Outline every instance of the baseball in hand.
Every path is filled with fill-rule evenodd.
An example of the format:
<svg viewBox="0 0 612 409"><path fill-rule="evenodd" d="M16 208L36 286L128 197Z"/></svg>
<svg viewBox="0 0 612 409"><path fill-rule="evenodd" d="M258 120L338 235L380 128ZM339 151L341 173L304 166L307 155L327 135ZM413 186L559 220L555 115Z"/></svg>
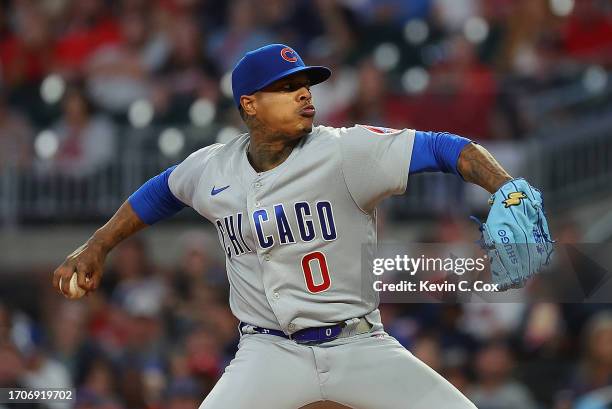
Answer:
<svg viewBox="0 0 612 409"><path fill-rule="evenodd" d="M70 299L77 299L82 297L86 294L86 290L82 289L78 284L77 278L77 274L78 273L74 272L70 280L69 287L69 292L64 294L64 296ZM61 289L62 283L62 279L60 276L59 285ZM85 279L88 280L88 278Z"/></svg>

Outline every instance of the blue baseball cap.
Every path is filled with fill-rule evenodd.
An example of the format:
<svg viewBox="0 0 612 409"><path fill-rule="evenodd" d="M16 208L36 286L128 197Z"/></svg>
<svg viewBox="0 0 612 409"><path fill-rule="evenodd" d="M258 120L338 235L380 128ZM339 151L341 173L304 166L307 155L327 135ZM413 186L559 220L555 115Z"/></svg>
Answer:
<svg viewBox="0 0 612 409"><path fill-rule="evenodd" d="M311 85L320 83L330 78L331 72L329 68L321 66L306 66L298 53L288 46L283 44L271 44L249 52L237 63L232 72L232 85L233 97L237 107L240 107L240 96L245 95L251 95L280 79L302 71L308 75Z"/></svg>

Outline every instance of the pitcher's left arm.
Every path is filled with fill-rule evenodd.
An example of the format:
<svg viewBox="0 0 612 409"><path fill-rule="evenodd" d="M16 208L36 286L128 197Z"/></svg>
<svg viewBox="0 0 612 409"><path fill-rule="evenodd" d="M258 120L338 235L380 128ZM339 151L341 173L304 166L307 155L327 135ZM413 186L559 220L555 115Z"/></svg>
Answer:
<svg viewBox="0 0 612 409"><path fill-rule="evenodd" d="M410 173L418 173L428 171L438 171L457 174L466 181L479 185L492 194L489 202L491 206L486 222L480 224L483 246L488 252L492 265L492 279L500 290L522 287L528 279L549 264L553 248L553 243L544 211L541 193L522 178L512 178L485 148L467 139L453 134L416 131L410 166Z"/></svg>

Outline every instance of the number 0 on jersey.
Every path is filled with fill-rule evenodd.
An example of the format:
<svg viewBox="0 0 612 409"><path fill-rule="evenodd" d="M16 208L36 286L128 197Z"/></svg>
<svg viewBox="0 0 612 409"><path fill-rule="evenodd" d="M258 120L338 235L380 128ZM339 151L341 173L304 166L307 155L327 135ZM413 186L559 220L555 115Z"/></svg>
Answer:
<svg viewBox="0 0 612 409"><path fill-rule="evenodd" d="M302 259L302 267L304 274L306 285L308 289L311 293L317 293L325 291L331 287L331 281L325 256L322 252L316 251L306 254ZM318 264L318 268L320 271L322 282L318 284L315 284L315 280L313 276L313 272L311 264Z"/></svg>

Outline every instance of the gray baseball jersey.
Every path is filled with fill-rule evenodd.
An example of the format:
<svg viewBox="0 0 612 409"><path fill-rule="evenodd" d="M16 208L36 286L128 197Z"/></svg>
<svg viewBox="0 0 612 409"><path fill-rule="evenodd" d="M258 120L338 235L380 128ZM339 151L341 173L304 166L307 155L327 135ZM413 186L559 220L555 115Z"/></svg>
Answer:
<svg viewBox="0 0 612 409"><path fill-rule="evenodd" d="M376 248L376 224L375 207L384 197L403 193L406 188L415 130L395 130L357 125L351 128L314 127L312 132L303 138L283 163L271 170L257 173L246 158L250 137L246 133L225 144L215 144L195 152L173 170L169 179L169 186L174 195L216 225L222 249L226 254L226 265L230 288L230 306L234 315L240 320L257 326L293 333L304 328L332 325L352 318L366 316L375 329L381 329L377 294L372 290L363 292L361 268L362 245L372 253Z"/></svg>

